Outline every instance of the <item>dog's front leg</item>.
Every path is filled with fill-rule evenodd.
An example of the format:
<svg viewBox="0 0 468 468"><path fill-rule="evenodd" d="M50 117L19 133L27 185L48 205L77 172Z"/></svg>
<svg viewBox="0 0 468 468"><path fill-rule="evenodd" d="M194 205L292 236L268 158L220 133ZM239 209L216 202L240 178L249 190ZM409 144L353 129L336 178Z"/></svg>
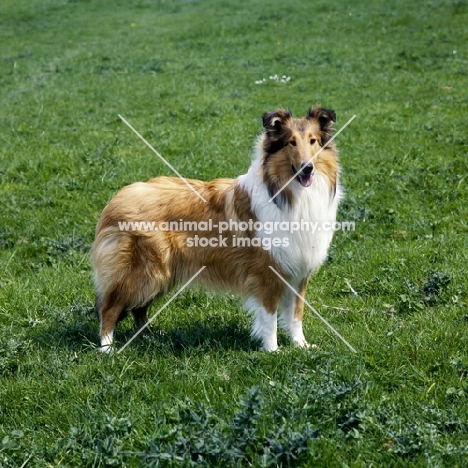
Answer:
<svg viewBox="0 0 468 468"><path fill-rule="evenodd" d="M296 346L304 348L308 348L310 346L304 337L302 322L303 322L304 302L301 298L296 295L288 288L284 292L280 301L280 315L279 319L280 325L289 335ZM297 291L300 297L304 297L307 287L308 279L307 277L300 282Z"/></svg>
<svg viewBox="0 0 468 468"><path fill-rule="evenodd" d="M275 351L278 349L277 340L277 315L276 310L273 312L268 311L263 305L254 298L249 298L245 303L246 309L254 315L254 320L252 330L252 337L260 339L263 349L267 351Z"/></svg>

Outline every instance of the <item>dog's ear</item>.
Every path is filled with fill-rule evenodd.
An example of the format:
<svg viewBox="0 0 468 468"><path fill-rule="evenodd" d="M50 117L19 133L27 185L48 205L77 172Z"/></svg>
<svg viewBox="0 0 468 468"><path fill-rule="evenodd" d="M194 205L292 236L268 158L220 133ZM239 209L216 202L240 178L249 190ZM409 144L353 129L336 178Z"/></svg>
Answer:
<svg viewBox="0 0 468 468"><path fill-rule="evenodd" d="M318 119L319 123L322 130L330 130L333 126L336 121L336 115L334 110L329 109L321 107L315 108L310 108L307 113L306 118L311 119Z"/></svg>
<svg viewBox="0 0 468 468"><path fill-rule="evenodd" d="M268 112L264 113L262 117L263 123L264 128L269 132L279 132L285 123L292 118L292 113L288 110L280 109L273 112Z"/></svg>
<svg viewBox="0 0 468 468"><path fill-rule="evenodd" d="M283 148L287 143L291 135L291 130L287 124L289 123L292 118L292 114L289 110L279 109L273 112L263 114L263 125L266 131L264 135L263 148L267 154L274 154Z"/></svg>
<svg viewBox="0 0 468 468"><path fill-rule="evenodd" d="M334 110L329 109L321 107L314 108L310 108L306 114L306 118L310 120L317 120L320 126L321 131L322 135L322 145L326 144L326 143L331 137L331 133L333 126L336 121L336 115Z"/></svg>

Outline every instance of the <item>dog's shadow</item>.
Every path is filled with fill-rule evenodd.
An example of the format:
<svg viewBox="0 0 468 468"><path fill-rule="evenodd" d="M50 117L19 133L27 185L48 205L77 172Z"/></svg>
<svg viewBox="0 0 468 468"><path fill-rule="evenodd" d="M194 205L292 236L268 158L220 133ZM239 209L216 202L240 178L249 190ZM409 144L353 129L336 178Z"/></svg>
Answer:
<svg viewBox="0 0 468 468"><path fill-rule="evenodd" d="M257 348L256 344L250 337L249 329L244 327L234 320L224 321L219 321L212 317L206 321L197 320L190 324L182 323L170 328L160 329L154 324L150 325L147 332L135 338L129 346L144 350L148 348L155 348L164 352L170 352L177 355L189 349L224 350L240 350L249 351ZM124 346L135 334L127 331L118 337L118 346Z"/></svg>
<svg viewBox="0 0 468 468"><path fill-rule="evenodd" d="M157 352L179 355L188 349L237 350L251 351L258 349L258 343L251 339L249 325L235 317L222 317L219 313L204 319L191 322L183 321L176 322L173 326L162 325L157 319L149 325L145 331L132 339L136 333L131 316L118 323L115 334L115 349L120 349L132 340L128 347L144 353L150 348ZM82 352L99 349L99 321L94 307L78 307L70 306L70 313L66 319L62 313L62 320L46 322L48 324L35 330L31 330L34 341L39 342L45 346L50 346L67 349L71 351Z"/></svg>

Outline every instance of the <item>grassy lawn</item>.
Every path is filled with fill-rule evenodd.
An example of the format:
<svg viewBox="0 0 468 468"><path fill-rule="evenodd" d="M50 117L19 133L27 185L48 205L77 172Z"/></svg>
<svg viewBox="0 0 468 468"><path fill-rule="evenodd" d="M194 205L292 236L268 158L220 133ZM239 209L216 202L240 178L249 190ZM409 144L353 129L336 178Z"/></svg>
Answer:
<svg viewBox="0 0 468 468"><path fill-rule="evenodd" d="M271 4L258 0L88 0L3 0L0 7L0 221L0 467L202 466L298 466L303 467L466 466L468 421L468 202L467 185L468 163L468 2L464 0L345 2L287 0ZM94 296L89 251L99 213L117 190L127 183L173 173L118 119L120 113L187 178L235 177L246 172L263 112L283 105L301 117L310 105L320 104L337 111L337 130L354 115L358 116L337 138L346 195L338 219L355 222L355 232L336 233L327 263L310 282L306 298L359 351L355 355L310 312L305 317L305 335L318 349L296 350L282 334L279 353L261 353L249 338L251 320L236 297L196 291L183 292L153 323L151 335L134 341L122 354L102 355L98 351L98 323L93 308ZM122 347L134 332L130 318L117 327L117 344Z"/></svg>

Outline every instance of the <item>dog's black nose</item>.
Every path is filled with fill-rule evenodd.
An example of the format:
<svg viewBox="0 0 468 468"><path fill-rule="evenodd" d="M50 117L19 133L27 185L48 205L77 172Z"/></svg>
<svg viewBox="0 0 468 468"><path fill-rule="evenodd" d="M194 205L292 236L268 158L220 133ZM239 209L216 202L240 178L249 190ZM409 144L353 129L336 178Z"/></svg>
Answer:
<svg viewBox="0 0 468 468"><path fill-rule="evenodd" d="M301 173L304 175L310 175L313 171L313 166L311 162L307 162L309 163L302 163L301 166Z"/></svg>

